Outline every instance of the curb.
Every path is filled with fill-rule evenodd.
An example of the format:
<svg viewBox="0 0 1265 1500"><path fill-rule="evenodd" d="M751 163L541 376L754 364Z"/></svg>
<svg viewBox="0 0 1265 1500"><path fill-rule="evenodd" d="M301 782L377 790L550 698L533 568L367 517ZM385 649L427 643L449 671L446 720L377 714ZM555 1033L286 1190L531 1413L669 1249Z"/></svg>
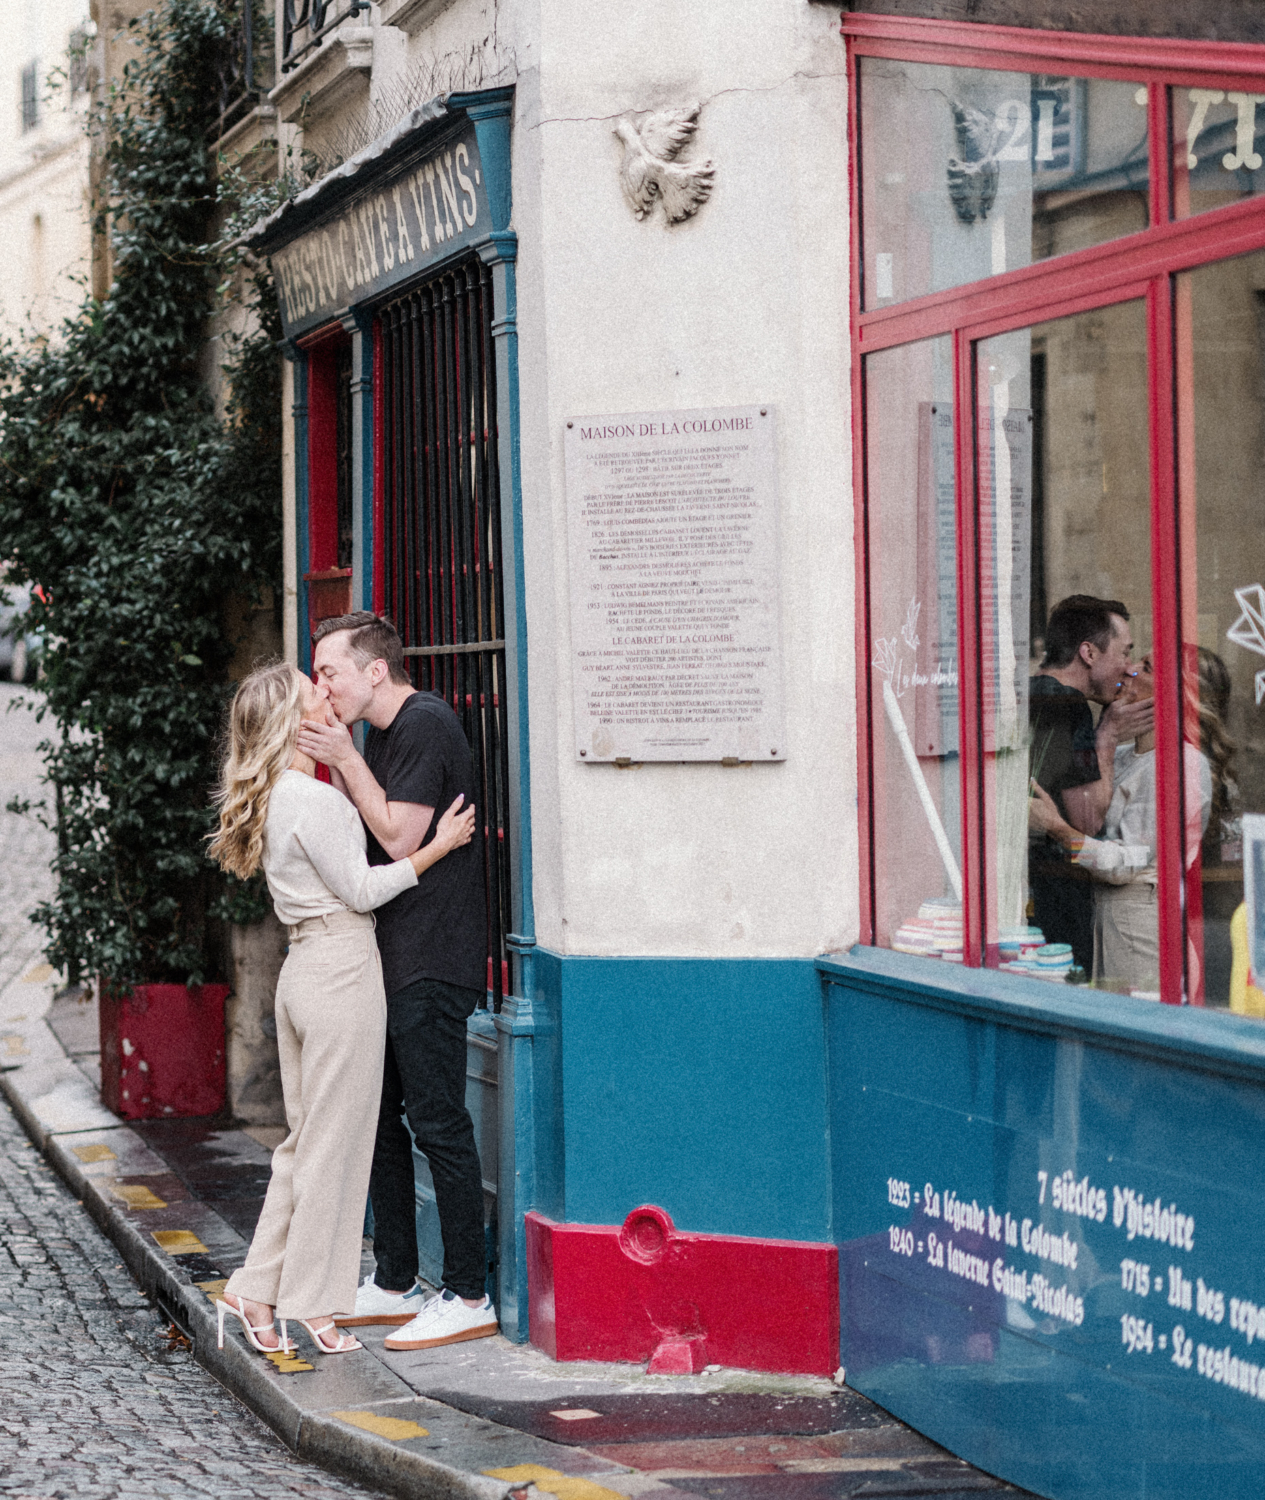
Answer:
<svg viewBox="0 0 1265 1500"><path fill-rule="evenodd" d="M11 1072L0 1073L0 1089L29 1135L116 1249L144 1292L189 1337L196 1361L268 1426L289 1449L299 1457L352 1480L406 1500L504 1500L513 1484L464 1471L399 1447L367 1431L303 1409L287 1395L284 1378L275 1379L237 1339L226 1340L224 1349L217 1348L217 1323L213 1305L180 1267L154 1246L121 1209L112 1204L60 1138L44 1128Z"/></svg>

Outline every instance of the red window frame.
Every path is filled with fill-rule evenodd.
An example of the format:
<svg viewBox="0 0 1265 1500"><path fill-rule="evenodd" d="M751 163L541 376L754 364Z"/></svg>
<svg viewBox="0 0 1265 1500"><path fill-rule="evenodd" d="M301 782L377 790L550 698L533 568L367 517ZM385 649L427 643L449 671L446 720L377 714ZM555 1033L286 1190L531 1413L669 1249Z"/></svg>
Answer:
<svg viewBox="0 0 1265 1500"><path fill-rule="evenodd" d="M953 338L958 590L964 961L976 967L983 965L986 865L979 567L975 457L975 346L993 335L1131 299L1146 299L1150 422L1153 648L1159 680L1175 686L1156 697L1160 974L1162 999L1171 1004L1186 1000L1180 672L1182 615L1195 612L1193 569L1182 575L1183 538L1194 536L1193 501L1177 492L1177 273L1265 248L1265 194L1180 220L1172 219L1171 88L1210 86L1265 93L1265 45L1103 36L848 13L841 28L847 42L851 255L852 403L857 605L859 834L864 861L861 883L861 942L874 943L876 898L872 677L864 355L944 334ZM1149 228L1100 246L1043 261L975 283L867 311L861 309L863 237L860 169L859 58L873 57L1007 71L1115 78L1148 85L1151 223Z"/></svg>

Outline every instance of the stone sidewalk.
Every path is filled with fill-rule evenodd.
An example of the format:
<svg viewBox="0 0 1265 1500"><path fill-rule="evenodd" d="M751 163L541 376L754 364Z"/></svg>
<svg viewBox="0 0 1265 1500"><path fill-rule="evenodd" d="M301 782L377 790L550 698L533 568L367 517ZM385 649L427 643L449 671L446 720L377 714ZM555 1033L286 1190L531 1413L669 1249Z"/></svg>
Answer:
<svg viewBox="0 0 1265 1500"><path fill-rule="evenodd" d="M828 1381L713 1369L697 1376L650 1376L639 1366L555 1363L536 1350L497 1338L399 1355L383 1350L386 1327L357 1330L367 1347L359 1353L321 1359L302 1342L297 1357L268 1360L249 1350L238 1331L216 1348L215 1301L226 1277L242 1263L265 1190L276 1131L224 1128L212 1120L168 1120L125 1125L100 1104L96 1007L72 993L59 995L45 965L0 987L0 1087L30 1133L114 1245L142 1288L192 1341L196 1358L300 1455L381 1491L436 1500L503 1500L532 1491L561 1500L629 1500L653 1492L663 1500L701 1495L727 1500L840 1500L854 1496L968 1496L982 1492L1021 1493L940 1450L859 1395Z"/></svg>

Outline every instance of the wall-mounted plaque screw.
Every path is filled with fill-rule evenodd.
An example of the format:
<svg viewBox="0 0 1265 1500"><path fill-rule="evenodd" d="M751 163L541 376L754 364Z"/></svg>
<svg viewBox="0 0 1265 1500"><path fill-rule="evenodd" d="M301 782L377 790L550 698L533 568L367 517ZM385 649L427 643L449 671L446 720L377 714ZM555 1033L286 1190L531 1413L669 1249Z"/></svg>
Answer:
<svg viewBox="0 0 1265 1500"><path fill-rule="evenodd" d="M770 752L770 754L775 756L778 753L775 747Z"/></svg>
<svg viewBox="0 0 1265 1500"><path fill-rule="evenodd" d="M581 757L585 757L587 755L587 751L584 749L579 749L579 753Z"/></svg>
<svg viewBox="0 0 1265 1500"><path fill-rule="evenodd" d="M767 416L767 409L762 408L760 412L760 416Z"/></svg>
<svg viewBox="0 0 1265 1500"><path fill-rule="evenodd" d="M572 429L574 425L573 421L568 421L567 424L568 429Z"/></svg>

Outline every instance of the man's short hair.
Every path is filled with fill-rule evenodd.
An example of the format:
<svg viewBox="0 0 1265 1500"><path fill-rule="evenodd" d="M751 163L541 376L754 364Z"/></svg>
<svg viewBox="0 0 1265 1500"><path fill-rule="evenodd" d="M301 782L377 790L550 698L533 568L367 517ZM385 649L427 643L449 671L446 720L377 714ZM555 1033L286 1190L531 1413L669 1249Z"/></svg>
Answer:
<svg viewBox="0 0 1265 1500"><path fill-rule="evenodd" d="M1107 600L1081 594L1066 597L1056 605L1050 614L1045 637L1045 652L1041 665L1042 669L1067 667L1076 659L1081 644L1088 641L1100 650L1106 650L1115 629L1113 615L1127 622L1130 617L1126 607L1120 600Z"/></svg>
<svg viewBox="0 0 1265 1500"><path fill-rule="evenodd" d="M313 645L336 633L348 632L347 648L361 671L380 658L387 663L390 682L405 685L412 685L405 666L401 639L391 622L368 611L358 611L346 615L322 619L313 634Z"/></svg>

